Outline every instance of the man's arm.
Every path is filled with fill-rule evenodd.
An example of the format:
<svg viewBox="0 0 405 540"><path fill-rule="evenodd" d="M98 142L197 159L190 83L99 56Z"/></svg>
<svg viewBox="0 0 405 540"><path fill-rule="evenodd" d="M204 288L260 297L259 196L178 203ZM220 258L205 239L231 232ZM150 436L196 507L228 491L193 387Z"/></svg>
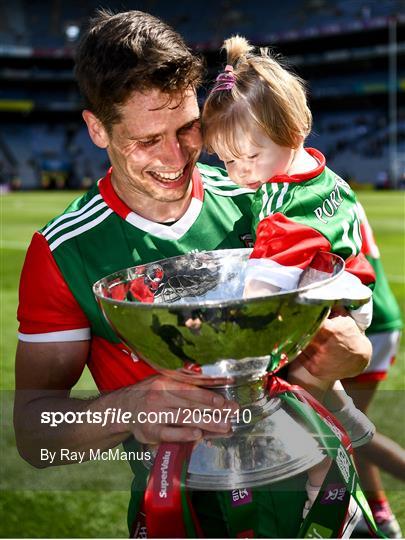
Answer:
<svg viewBox="0 0 405 540"><path fill-rule="evenodd" d="M297 359L313 376L325 380L333 381L355 376L362 372L368 365L371 359L372 349L369 339L361 332L353 319L348 316L339 316L331 319L326 319L318 332L312 341Z"/></svg>
<svg viewBox="0 0 405 540"><path fill-rule="evenodd" d="M172 380L162 376L152 377L135 385L129 386L92 399L81 400L69 397L71 389L78 380L85 366L89 350L89 341L63 343L37 343L19 342L16 360L16 389L14 418L17 446L22 457L35 467L49 466L50 462L42 462L40 456L42 447L55 451L66 448L72 451L85 451L87 458L90 449L104 450L115 446L132 435L140 442L150 443L191 441L200 439L203 434L202 429L215 433L227 433L230 429L230 421L221 424L211 423L188 423L184 425L169 425L154 423L115 423L107 422L105 427L98 423L64 423L52 428L49 424L41 423L41 413L54 411L79 413L88 411L104 413L109 407L131 412L135 419L137 412L164 411L175 411L179 408L196 408L209 409L225 407L236 408L234 403L225 401L223 397L216 393ZM56 459L51 465L61 464Z"/></svg>
<svg viewBox="0 0 405 540"><path fill-rule="evenodd" d="M17 350L16 373L15 424L17 444L20 454L34 466L41 467L50 464L41 462L40 449L44 447L54 451L63 448L82 451L111 448L123 441L132 434L141 442L154 443L176 441L181 442L197 440L203 436L202 428L206 431L225 433L230 429L229 423L219 424L190 424L177 426L151 423L137 424L108 423L103 427L99 424L90 423L62 424L55 428L41 422L41 411L103 412L108 408L120 408L135 415L140 411L167 411L179 408L234 408L234 404L226 401L219 395L211 391L175 381L162 376L151 377L140 383L103 395L92 400L81 400L70 398L70 390L80 377L86 362L89 345L87 341L66 343L30 343L20 342ZM330 380L348 377L359 373L367 366L371 353L370 342L358 329L351 317L337 317L326 320L318 334L299 359L313 375Z"/></svg>

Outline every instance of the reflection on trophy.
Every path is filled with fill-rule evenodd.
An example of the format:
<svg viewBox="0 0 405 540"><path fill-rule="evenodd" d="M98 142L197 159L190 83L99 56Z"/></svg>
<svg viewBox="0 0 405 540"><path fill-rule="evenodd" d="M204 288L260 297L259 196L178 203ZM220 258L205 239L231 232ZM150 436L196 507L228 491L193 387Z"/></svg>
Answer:
<svg viewBox="0 0 405 540"><path fill-rule="evenodd" d="M107 319L121 339L137 354L161 373L195 385L202 385L238 402L241 408L233 419L233 434L229 437L216 437L200 441L193 450L187 472L187 486L194 489L213 490L246 488L277 482L304 472L324 459L324 451L303 421L279 398L270 396L266 390L267 377L295 358L310 341L335 304L357 307L368 301L371 292L365 287L353 288L352 276L344 272L344 261L336 255L321 252L303 273L296 289L254 298L243 298L247 262L250 252L247 248L189 254L123 270L101 279L94 286L94 292Z"/></svg>

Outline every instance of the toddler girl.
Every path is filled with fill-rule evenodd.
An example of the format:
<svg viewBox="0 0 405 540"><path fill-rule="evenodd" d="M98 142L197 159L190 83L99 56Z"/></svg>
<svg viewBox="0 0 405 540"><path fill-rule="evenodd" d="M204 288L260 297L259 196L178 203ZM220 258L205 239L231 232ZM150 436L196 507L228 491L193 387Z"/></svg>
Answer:
<svg viewBox="0 0 405 540"><path fill-rule="evenodd" d="M244 38L238 36L225 40L224 47L227 53L227 67L219 76L205 103L202 116L204 142L208 151L215 152L224 162L230 179L241 186L255 190L252 206L255 243L248 265L245 296L255 296L296 288L301 274L319 251L333 252L345 259L346 269L367 284L374 282L374 272L360 252L361 244L357 203L354 194L346 182L325 166L325 158L318 150L304 147L304 142L311 130L312 116L307 104L303 82L283 67L263 48L258 55ZM374 426L354 405L338 381L330 391L329 384L311 375L298 361L289 367L289 382L301 385L322 401L328 391L328 404L348 432L354 446L359 446L369 441L374 433ZM326 461L309 472L308 493L310 506L315 499L330 463ZM353 316L360 327L365 330L371 319L371 309L360 309Z"/></svg>

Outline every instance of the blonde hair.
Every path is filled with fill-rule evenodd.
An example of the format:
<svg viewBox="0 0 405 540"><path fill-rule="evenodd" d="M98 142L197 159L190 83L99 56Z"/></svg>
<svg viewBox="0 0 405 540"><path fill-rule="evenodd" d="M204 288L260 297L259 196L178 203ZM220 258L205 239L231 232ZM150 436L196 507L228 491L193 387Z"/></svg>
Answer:
<svg viewBox="0 0 405 540"><path fill-rule="evenodd" d="M241 155L238 139L241 130L249 136L253 120L266 134L272 141L281 146L291 148L298 148L311 131L312 115L307 103L304 81L283 67L271 54L267 48L260 49L260 54L255 54L253 46L242 36L235 36L225 40L223 47L227 54L227 62L233 69L234 82L228 90L212 90L205 102L202 115L203 134L205 146L210 153L222 148L229 150L235 156Z"/></svg>

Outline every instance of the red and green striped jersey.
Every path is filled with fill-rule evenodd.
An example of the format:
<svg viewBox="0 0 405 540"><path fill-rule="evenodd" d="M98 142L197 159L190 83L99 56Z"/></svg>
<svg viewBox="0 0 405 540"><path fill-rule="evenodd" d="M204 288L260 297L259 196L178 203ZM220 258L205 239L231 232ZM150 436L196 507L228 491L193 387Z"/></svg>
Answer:
<svg viewBox="0 0 405 540"><path fill-rule="evenodd" d="M400 308L389 285L382 263L379 250L375 240L373 232L362 205L358 203L360 218L361 222L360 224L362 236L362 252L373 267L376 277L376 281L373 293L373 316L371 324L367 331L368 334L398 330L403 327L403 323Z"/></svg>
<svg viewBox="0 0 405 540"><path fill-rule="evenodd" d="M88 365L100 390L111 390L135 383L154 372L151 368L133 356L119 340L104 318L92 293L92 284L106 275L124 268L194 251L238 248L247 247L250 237L252 191L238 187L230 181L222 170L199 164L193 175L193 186L191 203L182 218L172 224L162 224L150 221L133 212L116 194L111 183L111 171L87 193L73 202L66 210L34 235L26 256L20 283L20 301L18 311L20 340L33 342L91 340L91 352Z"/></svg>
<svg viewBox="0 0 405 540"><path fill-rule="evenodd" d="M325 157L315 149L307 149L308 153L316 159L318 165L314 170L304 174L274 176L256 191L252 205L253 221L253 230L256 235L255 245L249 262L248 277L268 282L282 289L291 289L296 287L301 273L310 263L317 252L327 251L340 255L346 262L346 269L355 274L366 284L374 282L374 273L364 257L360 253L362 242L361 238L359 212L355 195L347 183L325 166Z"/></svg>

